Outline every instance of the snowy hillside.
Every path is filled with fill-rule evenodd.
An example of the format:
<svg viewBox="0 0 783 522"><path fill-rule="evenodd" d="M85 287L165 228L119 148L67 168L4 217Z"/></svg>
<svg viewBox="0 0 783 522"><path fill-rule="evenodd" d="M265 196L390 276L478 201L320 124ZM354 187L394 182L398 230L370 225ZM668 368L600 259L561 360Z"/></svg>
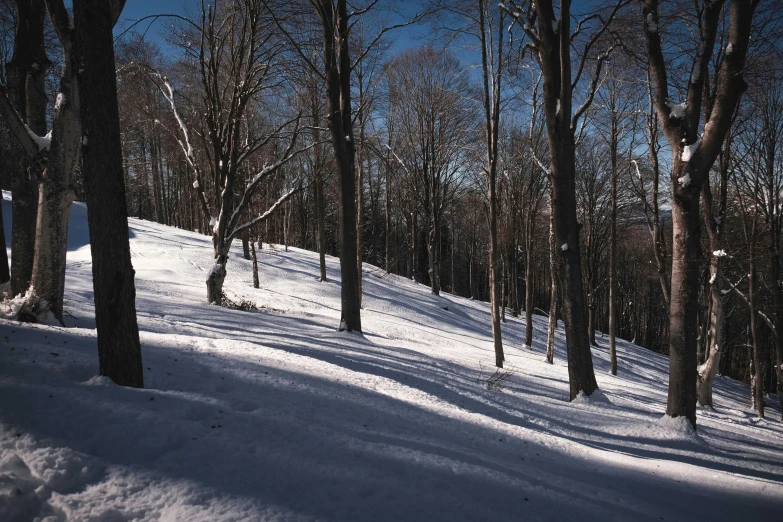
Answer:
<svg viewBox="0 0 783 522"><path fill-rule="evenodd" d="M330 282L318 283L318 255L297 249L260 252L261 290L252 289L250 262L242 259L238 244L228 266L228 297L250 299L263 308L258 311L234 311L205 304L205 275L211 264L209 238L144 221L130 220L146 390L120 388L98 376L92 301L91 267L84 205L76 203L71 220L66 287L67 328L0 322L0 520L165 520L169 521L262 520L589 520L781 520L783 516L783 431L776 397L769 400L768 419L758 421L748 407L749 387L728 379L716 379L715 412L699 410L698 436L660 422L666 402L667 358L624 342L618 344L619 376L609 375L606 339L593 351L601 397L569 404L562 330L559 334L554 367L544 361L546 318L536 316L534 349L522 350L524 323L509 317L503 329L508 368L515 370L502 391L490 391L477 379L489 377L493 360L488 305L450 296L433 298L428 288L364 265L363 337L335 332L339 321L339 263L327 257ZM10 201L3 202L6 236L10 240Z"/></svg>

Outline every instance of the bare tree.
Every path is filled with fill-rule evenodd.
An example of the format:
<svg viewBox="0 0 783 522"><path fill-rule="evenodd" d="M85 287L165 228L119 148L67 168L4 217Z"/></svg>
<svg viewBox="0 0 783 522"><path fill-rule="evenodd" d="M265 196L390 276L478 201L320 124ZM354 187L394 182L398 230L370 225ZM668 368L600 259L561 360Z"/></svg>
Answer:
<svg viewBox="0 0 783 522"><path fill-rule="evenodd" d="M301 183L283 191L270 207L252 218L246 219L248 208L260 185L267 181L303 149L294 150L301 130L299 115L273 128L260 115L263 109L261 96L279 85L282 50L276 35L274 22L268 18L262 0L243 0L210 6L203 5L200 25L189 22L200 42L197 58L206 133L202 137L210 179L206 179L193 146L193 137L178 106L175 89L168 78L150 70L149 75L171 107L178 125L178 131L172 130L193 173L193 186L197 191L204 215L208 216L212 235L214 262L206 280L207 298L210 303L221 303L231 243L246 231L267 219L300 188ZM274 158L249 177L243 189L239 177L249 159L265 151ZM211 198L207 196L208 187L214 191Z"/></svg>
<svg viewBox="0 0 783 522"><path fill-rule="evenodd" d="M17 10L17 29L15 34L13 55L6 65L7 87L10 104L33 132L43 137L47 132L47 100L45 88L45 76L50 63L46 53L45 36L46 7L43 0L14 0ZM11 174L11 188L13 193L12 212L12 234L11 291L13 295L24 293L31 283L35 245L35 232L38 201L38 179L41 163L31 159L27 151L13 160L14 170Z"/></svg>
<svg viewBox="0 0 783 522"><path fill-rule="evenodd" d="M562 310L565 323L571 400L581 393L589 396L597 389L587 329L584 318L586 308L582 277L579 233L580 227L577 219L575 185L575 148L580 120L592 103L601 77L602 67L614 45L603 43L609 26L622 6L629 2L624 0L618 2L606 12L597 12L579 22L572 34L571 29L571 1L562 0L557 14L551 0L539 0L532 2L501 4L501 8L507 11L523 29L530 41L526 46L532 53L541 69L544 81L543 106L547 125L550 153L551 210L559 253L557 267L561 285ZM572 104L574 93L584 73L590 70L590 64L594 64L591 78L582 104L575 111ZM571 51L574 44L583 42L582 33L591 27L595 30L584 42L573 77ZM603 48L602 52L595 53L599 46Z"/></svg>
<svg viewBox="0 0 783 522"><path fill-rule="evenodd" d="M32 294L44 302L58 320L62 321L64 285L67 244L67 231L71 205L74 199L73 178L79 159L80 135L79 110L79 94L74 53L74 31L71 17L61 0L46 0L47 10L62 48L63 65L52 117L52 128L44 137L31 129L15 109L7 96L5 87L0 90L0 114L17 140L22 146L29 159L42 169L39 181L39 193L35 234L35 244L31 280ZM35 103L41 103L42 97L37 95Z"/></svg>
<svg viewBox="0 0 783 522"><path fill-rule="evenodd" d="M699 266L701 255L699 207L701 190L719 153L741 95L747 86L742 74L746 58L754 13L759 0L731 0L729 4L729 37L719 68L715 76L714 101L704 116L704 134L699 137L710 60L713 54L724 2L696 3L698 22L698 50L693 58L685 102L675 103L671 97L661 34L659 4L657 0L645 0L643 6L643 26L653 90L653 97L659 122L672 152L672 212L673 232L669 351L670 366L668 400L666 414L672 417L684 416L696 427Z"/></svg>
<svg viewBox="0 0 783 522"><path fill-rule="evenodd" d="M398 130L398 138L390 149L408 175L411 196L416 198L426 217L425 232L431 291L438 296L441 289L441 233L445 209L453 200L461 185L463 172L469 157L469 144L475 136L476 122L469 97L470 85L459 62L450 54L425 47L417 50L403 52L390 63L387 71L389 94L395 109L393 113L394 125Z"/></svg>

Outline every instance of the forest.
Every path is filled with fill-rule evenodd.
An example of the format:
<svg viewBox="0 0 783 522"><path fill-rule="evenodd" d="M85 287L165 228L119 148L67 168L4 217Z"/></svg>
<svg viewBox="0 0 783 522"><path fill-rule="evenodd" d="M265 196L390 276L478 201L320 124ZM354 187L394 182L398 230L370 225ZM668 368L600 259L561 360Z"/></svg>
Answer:
<svg viewBox="0 0 783 522"><path fill-rule="evenodd" d="M145 221L201 235L210 243L200 253L206 270L192 284L200 295L192 304L230 309L273 307L272 302L240 300L229 283L248 260L254 289L265 289L267 258L307 250L318 262L305 268L321 286L339 282L338 317L330 327L344 337L381 334L365 321L377 274L426 286L430 296L489 304L482 334L491 339L481 365L500 385L526 369L509 363L509 355L541 348L548 365L564 359L568 373L562 397L575 402L600 393L595 350L606 345L609 375L632 375L617 346L636 345L666 357L665 395L653 406L695 430L704 410L712 412L716 383L726 377L742 382L745 407L756 419L783 409L783 4L778 0L606 0L590 2L539 0L470 1L318 0L194 0L178 4L162 2L150 13L129 17L125 0L0 0L0 187L11 194L9 251L0 250L3 328L21 322L66 326L71 316L69 222L76 201L86 203L99 374L122 386L143 389L146 383L134 226ZM328 273L329 258L339 261L339 271Z"/></svg>

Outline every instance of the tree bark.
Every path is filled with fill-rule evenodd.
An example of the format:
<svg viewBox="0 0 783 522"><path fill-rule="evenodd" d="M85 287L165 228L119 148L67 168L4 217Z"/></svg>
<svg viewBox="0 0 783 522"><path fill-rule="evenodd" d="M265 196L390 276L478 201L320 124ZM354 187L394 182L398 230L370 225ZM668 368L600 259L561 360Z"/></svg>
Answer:
<svg viewBox="0 0 783 522"><path fill-rule="evenodd" d="M502 342L500 308L500 283L498 275L499 247L497 224L498 201L496 184L497 172L501 80L502 76L503 22L501 17L497 45L497 71L494 63L489 63L496 50L489 47L488 37L492 27L486 15L487 2L480 0L478 5L480 18L480 36L482 48L483 94L485 123L486 155L487 160L485 170L488 180L489 246L489 284L492 330L496 366L502 369L505 358ZM490 90L490 80L492 85Z"/></svg>
<svg viewBox="0 0 783 522"><path fill-rule="evenodd" d="M684 187L675 191L672 203L673 239L672 252L672 268L669 323L670 321L669 384L666 414L672 417L685 416L695 427L696 421L697 341L698 330L699 288L699 264L701 256L699 208L699 188ZM672 173L673 184L686 175L690 169L689 164L684 163L675 158Z"/></svg>
<svg viewBox="0 0 783 522"><path fill-rule="evenodd" d="M112 29L125 0L74 0L74 20L78 61L80 65L79 84L91 94L80 101L80 111L83 134L82 147L83 169L88 212L100 373L122 386L143 387L143 370L135 304L134 270L131 263L123 169Z"/></svg>
<svg viewBox="0 0 783 522"><path fill-rule="evenodd" d="M533 257L532 253L533 249L533 236L534 232L533 215L528 218L527 233L525 239L525 323L525 346L532 350L533 328L533 324L532 320L533 316L533 266Z"/></svg>
<svg viewBox="0 0 783 522"><path fill-rule="evenodd" d="M728 35L732 50L724 55L715 77L715 92L702 137L698 137L709 69L724 2L706 3L700 15L699 32L700 46L692 65L685 103L675 106L669 98L669 86L661 36L658 0L644 0L642 28L644 32L655 108L673 155L671 172L673 237L670 309L670 368L669 389L666 414L672 417L685 416L696 427L697 351L700 238L699 200L701 191L728 131L740 97L747 87L742 75L752 27L752 20L757 1L731 0Z"/></svg>
<svg viewBox="0 0 783 522"><path fill-rule="evenodd" d="M359 280L357 261L358 250L357 239L355 148L353 134L351 99L351 63L349 55L349 35L350 29L346 0L336 0L336 10L330 0L318 0L315 4L322 23L325 73L329 126L339 180L339 192L338 196L341 278L341 315L340 330L361 331L361 310Z"/></svg>
<svg viewBox="0 0 783 522"><path fill-rule="evenodd" d="M616 297L617 290L616 271L617 237L616 225L617 217L617 165L618 131L617 113L613 110L611 114L610 158L611 162L611 183L610 196L611 200L610 223L609 268L609 284L608 323L610 370L611 375L617 375L616 332Z"/></svg>
<svg viewBox="0 0 783 522"><path fill-rule="evenodd" d="M557 310L559 302L559 291L557 283L557 254L553 212L550 209L549 225L550 229L549 236L550 272L550 301L548 331L546 357L548 363L553 364L555 334L557 323Z"/></svg>
<svg viewBox="0 0 783 522"><path fill-rule="evenodd" d="M253 287L258 289L260 285L259 282L259 278L258 265L256 251L255 247L253 242L251 240L250 245L252 263L252 267Z"/></svg>
<svg viewBox="0 0 783 522"><path fill-rule="evenodd" d="M32 0L25 2L17 2L18 25L12 59L6 66L10 98L14 108L32 131L41 137L47 133L47 101L45 87L45 75L50 62L46 55L44 36L46 10L43 0ZM37 180L39 173L37 165L20 155L16 160L16 171L11 173L12 205L12 231L11 290L13 295L23 294L31 283L35 245L35 237L38 196Z"/></svg>

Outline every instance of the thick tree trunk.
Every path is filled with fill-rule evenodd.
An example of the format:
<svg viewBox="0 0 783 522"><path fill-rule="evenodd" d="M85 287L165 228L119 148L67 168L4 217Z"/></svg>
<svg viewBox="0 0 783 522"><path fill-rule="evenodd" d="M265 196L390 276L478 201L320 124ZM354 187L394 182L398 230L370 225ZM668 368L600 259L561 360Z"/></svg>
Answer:
<svg viewBox="0 0 783 522"><path fill-rule="evenodd" d="M223 285L226 274L226 268L227 256L223 255L219 255L215 260L214 264L210 271L206 280L207 294L207 299L210 304L222 304L223 300Z"/></svg>
<svg viewBox="0 0 783 522"><path fill-rule="evenodd" d="M701 256L699 211L700 189L691 185L675 189L672 206L673 235L670 322L670 345L669 356L670 364L668 397L666 414L672 417L685 416L695 427L696 423L696 403L697 349L699 294L699 263ZM672 180L676 183L690 173L690 163L681 162L676 150L673 163Z"/></svg>
<svg viewBox="0 0 783 522"><path fill-rule="evenodd" d="M93 269L93 280L100 373L109 377L121 386L143 387L143 370L135 304L134 270L131 263L123 170L112 29L118 13L112 12L112 4L101 0L74 0L74 19L78 61L81 65L79 76L80 85L90 92L90 96L81 101L80 111L83 132L82 151Z"/></svg>
<svg viewBox="0 0 783 522"><path fill-rule="evenodd" d="M361 331L361 310L359 280L357 261L358 252L357 239L355 149L353 137L351 98L351 65L348 39L350 30L346 0L337 0L336 10L331 1L319 0L318 12L322 21L325 73L327 94L328 118L338 177L339 192L338 196L341 279L341 315L340 330Z"/></svg>
<svg viewBox="0 0 783 522"><path fill-rule="evenodd" d="M17 2L18 12L18 24L13 58L6 66L7 77L11 102L17 112L25 121L30 129L38 135L43 137L47 132L47 104L45 80L46 71L50 63L46 55L44 33L46 10L42 0L31 0L27 2ZM36 219L38 206L37 166L20 155L16 162L16 172L11 172L12 208L12 234L11 289L13 295L24 293L31 284L35 246Z"/></svg>
<svg viewBox="0 0 783 522"><path fill-rule="evenodd" d="M38 205L38 187L34 179L35 173L30 171L26 165L28 162L19 158L18 163L18 170L13 176L11 182L12 198L12 230L11 247L12 251L11 268L11 291L13 295L23 294L29 287L32 277L32 271L35 248L35 236Z"/></svg>

